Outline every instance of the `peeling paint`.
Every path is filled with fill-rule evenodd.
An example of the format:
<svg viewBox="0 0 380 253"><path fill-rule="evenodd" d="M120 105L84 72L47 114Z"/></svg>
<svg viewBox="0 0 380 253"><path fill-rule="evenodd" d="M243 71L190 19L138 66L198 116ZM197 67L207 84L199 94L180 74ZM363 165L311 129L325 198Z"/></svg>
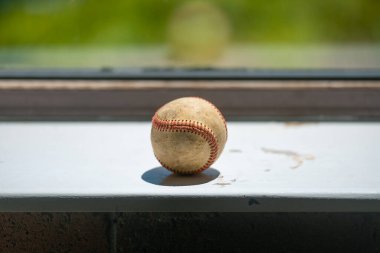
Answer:
<svg viewBox="0 0 380 253"><path fill-rule="evenodd" d="M225 181L223 178L223 176L221 176L216 179L219 181L213 184L216 185L223 187L230 185L238 180L236 178L228 181Z"/></svg>
<svg viewBox="0 0 380 253"><path fill-rule="evenodd" d="M231 185L231 183L221 182L217 182L219 183L215 183L214 185L218 185L223 187L229 185Z"/></svg>
<svg viewBox="0 0 380 253"><path fill-rule="evenodd" d="M300 154L296 152L292 151L284 150L279 150L267 148L262 148L262 151L266 153L281 155L284 155L290 157L295 163L294 165L289 168L294 169L295 169L300 167L306 159L307 160L314 160L315 158L313 155L309 154Z"/></svg>
<svg viewBox="0 0 380 253"><path fill-rule="evenodd" d="M253 198L250 198L248 202L249 207L250 206L256 204L256 205L260 205L260 202Z"/></svg>

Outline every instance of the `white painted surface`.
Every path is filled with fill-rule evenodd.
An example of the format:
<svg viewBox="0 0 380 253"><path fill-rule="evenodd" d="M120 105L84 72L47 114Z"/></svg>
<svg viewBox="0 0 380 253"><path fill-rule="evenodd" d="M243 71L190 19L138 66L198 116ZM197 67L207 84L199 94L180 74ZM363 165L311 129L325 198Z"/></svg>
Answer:
<svg viewBox="0 0 380 253"><path fill-rule="evenodd" d="M0 125L0 211L380 211L380 123L322 123L298 125L289 125L282 123L236 122L228 123L229 137L224 152L216 163L204 174L194 177L175 176L160 167L153 155L150 143L150 122L108 122L68 123L61 122L31 123L2 123Z"/></svg>

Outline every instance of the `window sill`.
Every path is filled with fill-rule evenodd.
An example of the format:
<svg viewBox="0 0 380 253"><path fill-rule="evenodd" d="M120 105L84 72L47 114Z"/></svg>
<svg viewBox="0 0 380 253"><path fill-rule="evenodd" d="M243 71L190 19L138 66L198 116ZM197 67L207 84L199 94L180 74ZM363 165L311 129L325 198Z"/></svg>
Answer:
<svg viewBox="0 0 380 253"><path fill-rule="evenodd" d="M205 173L195 177L184 177L174 176L159 166L152 153L149 140L150 122L98 122L76 123L60 122L28 123L11 123L1 122L0 130L0 211L105 211L109 212L140 211L202 211L285 212L356 211L380 211L380 155L380 123L289 123L235 122L229 123L229 139L221 158Z"/></svg>

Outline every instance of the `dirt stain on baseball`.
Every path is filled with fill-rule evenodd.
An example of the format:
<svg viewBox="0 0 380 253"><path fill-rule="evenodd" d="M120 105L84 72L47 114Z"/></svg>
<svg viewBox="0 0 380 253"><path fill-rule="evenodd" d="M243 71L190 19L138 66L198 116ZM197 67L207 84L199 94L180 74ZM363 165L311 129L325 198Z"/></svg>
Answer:
<svg viewBox="0 0 380 253"><path fill-rule="evenodd" d="M315 160L315 158L313 155L309 154L300 154L296 152L287 150L280 150L268 148L262 148L262 151L266 153L280 155L284 155L289 157L295 162L293 166L289 167L292 169L296 169L303 165L304 161L309 160Z"/></svg>

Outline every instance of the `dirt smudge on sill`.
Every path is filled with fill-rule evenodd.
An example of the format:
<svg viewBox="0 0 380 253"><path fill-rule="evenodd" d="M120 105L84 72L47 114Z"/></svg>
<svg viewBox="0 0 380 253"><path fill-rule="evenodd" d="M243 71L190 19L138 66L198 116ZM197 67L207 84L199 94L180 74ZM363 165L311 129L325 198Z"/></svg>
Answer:
<svg viewBox="0 0 380 253"><path fill-rule="evenodd" d="M268 148L264 148L263 146L262 151L269 154L282 155L288 156L288 157L292 159L295 163L294 165L289 168L294 169L296 169L300 167L306 160L315 160L315 158L313 155L309 154L301 154L293 151L285 150L280 150Z"/></svg>

